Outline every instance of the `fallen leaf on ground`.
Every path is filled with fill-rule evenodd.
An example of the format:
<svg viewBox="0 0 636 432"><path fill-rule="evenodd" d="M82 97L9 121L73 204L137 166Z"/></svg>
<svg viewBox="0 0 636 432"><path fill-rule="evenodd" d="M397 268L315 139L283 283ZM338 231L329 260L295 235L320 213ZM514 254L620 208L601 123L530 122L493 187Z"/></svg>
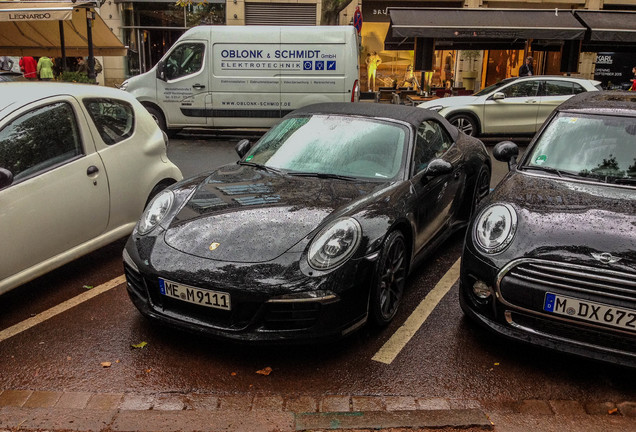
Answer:
<svg viewBox="0 0 636 432"><path fill-rule="evenodd" d="M143 349L147 344L148 343L144 341L137 344L132 344L131 347L134 348Z"/></svg>
<svg viewBox="0 0 636 432"><path fill-rule="evenodd" d="M613 408L613 409L608 410L608 414L611 415L619 414L618 413L618 409L617 408Z"/></svg>
<svg viewBox="0 0 636 432"><path fill-rule="evenodd" d="M93 286L87 285L83 285L83 288L87 290L89 290L93 288Z"/></svg>
<svg viewBox="0 0 636 432"><path fill-rule="evenodd" d="M231 372L231 376L237 376L237 373L235 372Z"/></svg>
<svg viewBox="0 0 636 432"><path fill-rule="evenodd" d="M101 362L100 364L103 368L107 368L111 367L112 363L110 362Z"/></svg>
<svg viewBox="0 0 636 432"><path fill-rule="evenodd" d="M271 367L267 367L265 368L260 370L255 373L259 374L264 375L266 376L268 375L272 372L272 368Z"/></svg>

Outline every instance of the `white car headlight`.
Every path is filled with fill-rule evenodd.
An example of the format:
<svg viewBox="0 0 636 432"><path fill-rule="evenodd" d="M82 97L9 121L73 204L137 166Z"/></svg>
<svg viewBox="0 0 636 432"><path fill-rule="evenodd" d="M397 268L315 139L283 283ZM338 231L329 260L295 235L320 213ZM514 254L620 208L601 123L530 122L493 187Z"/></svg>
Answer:
<svg viewBox="0 0 636 432"><path fill-rule="evenodd" d="M511 242L516 232L517 224L517 216L513 207L508 204L495 204L488 207L481 212L477 218L473 231L473 239L477 246L486 253L491 254L495 254L503 251Z"/></svg>
<svg viewBox="0 0 636 432"><path fill-rule="evenodd" d="M128 79L127 81L126 79L118 88L125 91L126 90L129 83Z"/></svg>
<svg viewBox="0 0 636 432"><path fill-rule="evenodd" d="M441 111L444 107L440 105L436 105L431 107L426 107L426 109L436 112L437 112Z"/></svg>
<svg viewBox="0 0 636 432"><path fill-rule="evenodd" d="M358 222L352 218L343 218L334 221L322 230L314 239L309 249L308 260L310 266L317 270L329 270L339 265L351 256L356 250L361 238L362 230Z"/></svg>
<svg viewBox="0 0 636 432"><path fill-rule="evenodd" d="M174 195L172 191L168 190L164 190L155 197L151 202L143 213L137 225L137 231L140 235L144 235L148 233L162 221L170 209L174 200Z"/></svg>

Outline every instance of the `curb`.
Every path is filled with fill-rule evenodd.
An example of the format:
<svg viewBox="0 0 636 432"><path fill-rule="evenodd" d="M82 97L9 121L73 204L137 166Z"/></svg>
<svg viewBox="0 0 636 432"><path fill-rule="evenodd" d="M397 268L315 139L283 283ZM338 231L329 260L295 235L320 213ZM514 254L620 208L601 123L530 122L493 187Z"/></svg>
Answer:
<svg viewBox="0 0 636 432"><path fill-rule="evenodd" d="M495 426L488 414L538 416L547 419L563 416L580 419L624 418L636 421L636 402L581 402L569 400L529 400L500 402L400 396L333 395L327 396L242 394L235 395L164 393L152 394L36 391L30 390L5 390L0 392L0 430L38 430L171 432L176 431L282 431L402 428L447 428L493 430Z"/></svg>

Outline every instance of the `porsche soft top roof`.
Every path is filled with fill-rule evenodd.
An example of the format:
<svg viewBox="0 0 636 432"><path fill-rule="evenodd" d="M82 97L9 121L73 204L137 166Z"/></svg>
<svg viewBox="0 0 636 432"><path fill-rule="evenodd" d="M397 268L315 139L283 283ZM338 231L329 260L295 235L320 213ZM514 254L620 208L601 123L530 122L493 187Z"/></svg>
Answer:
<svg viewBox="0 0 636 432"><path fill-rule="evenodd" d="M303 115L323 114L346 115L361 116L373 118L395 120L402 121L410 124L416 129L422 122L428 120L435 120L443 124L449 132L454 140L458 138L458 129L448 123L441 115L427 109L410 106L392 104L370 103L352 103L342 102L340 103L322 103L310 105L300 108L285 116L285 118Z"/></svg>
<svg viewBox="0 0 636 432"><path fill-rule="evenodd" d="M582 111L588 113L601 112L605 114L613 111L622 115L629 115L636 116L636 93L625 91L602 91L598 92L587 92L579 94L567 100L558 107L558 111Z"/></svg>

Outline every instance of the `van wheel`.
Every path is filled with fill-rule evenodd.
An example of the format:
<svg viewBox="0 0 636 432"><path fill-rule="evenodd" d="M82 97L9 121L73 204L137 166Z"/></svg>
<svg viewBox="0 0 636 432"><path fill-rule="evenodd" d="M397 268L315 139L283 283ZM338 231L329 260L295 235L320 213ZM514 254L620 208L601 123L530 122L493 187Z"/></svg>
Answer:
<svg viewBox="0 0 636 432"><path fill-rule="evenodd" d="M151 106L145 106L146 109L150 114L162 131L168 133L165 118L162 112L159 110Z"/></svg>

